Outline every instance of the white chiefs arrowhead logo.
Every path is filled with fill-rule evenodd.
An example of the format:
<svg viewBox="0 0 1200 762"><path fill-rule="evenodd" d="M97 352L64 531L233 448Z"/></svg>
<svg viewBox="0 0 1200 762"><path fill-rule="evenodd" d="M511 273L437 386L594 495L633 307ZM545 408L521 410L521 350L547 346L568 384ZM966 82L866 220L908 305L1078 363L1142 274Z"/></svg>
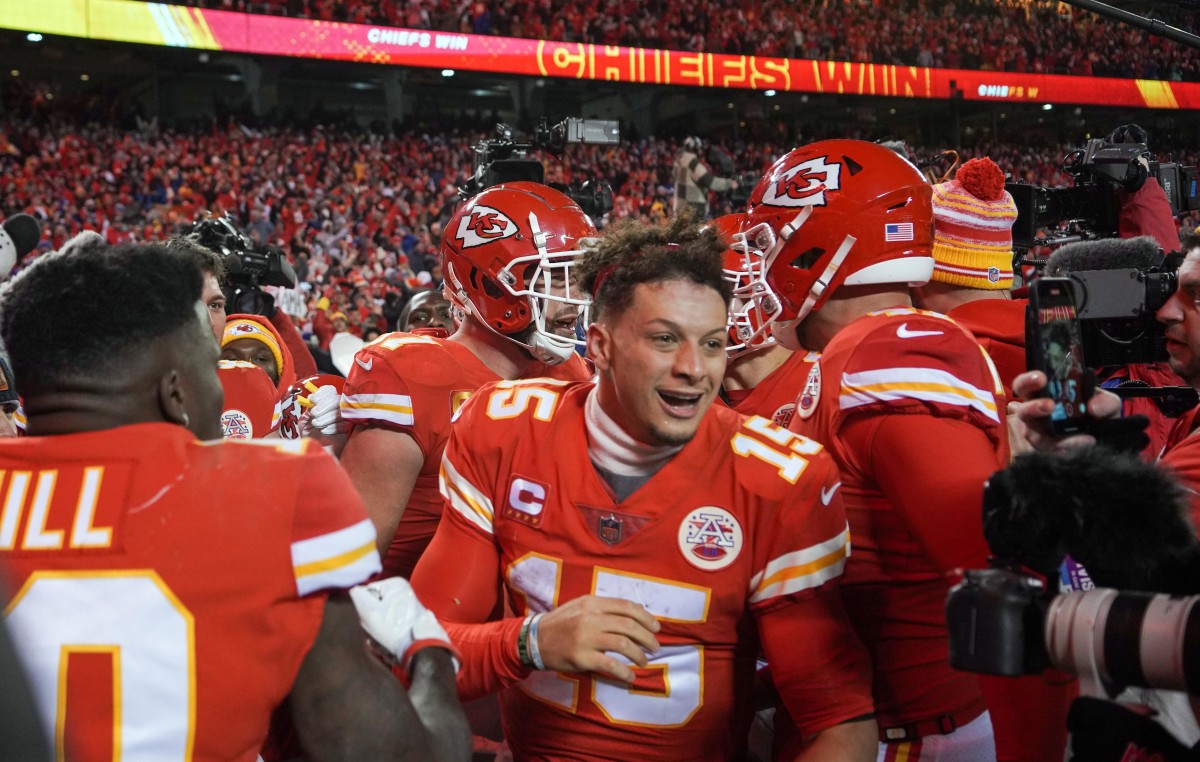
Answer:
<svg viewBox="0 0 1200 762"><path fill-rule="evenodd" d="M789 207L822 206L827 203L825 190L840 190L840 164L827 162L827 157L822 156L798 164L783 171L765 189L762 200L763 204L774 206Z"/></svg>
<svg viewBox="0 0 1200 762"><path fill-rule="evenodd" d="M475 205L464 213L455 232L455 236L464 248L471 248L513 236L519 232L515 222L502 212L484 205Z"/></svg>

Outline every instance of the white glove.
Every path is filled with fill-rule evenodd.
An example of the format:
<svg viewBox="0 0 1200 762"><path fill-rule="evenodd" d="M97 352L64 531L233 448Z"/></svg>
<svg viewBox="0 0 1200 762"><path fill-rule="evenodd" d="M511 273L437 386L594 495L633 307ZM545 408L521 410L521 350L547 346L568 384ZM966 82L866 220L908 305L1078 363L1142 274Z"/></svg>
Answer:
<svg viewBox="0 0 1200 762"><path fill-rule="evenodd" d="M455 672L460 668L461 658L444 629L433 614L421 604L408 581L400 577L392 577L352 588L349 592L363 628L372 639L388 652L407 673L413 656L420 650L427 647L440 647L450 651L454 658Z"/></svg>
<svg viewBox="0 0 1200 762"><path fill-rule="evenodd" d="M351 424L343 419L340 412L340 403L341 395L335 387L330 385L320 386L316 391L309 394L308 399L312 404L307 413L308 424L310 431L315 431L326 437L347 433L351 429Z"/></svg>

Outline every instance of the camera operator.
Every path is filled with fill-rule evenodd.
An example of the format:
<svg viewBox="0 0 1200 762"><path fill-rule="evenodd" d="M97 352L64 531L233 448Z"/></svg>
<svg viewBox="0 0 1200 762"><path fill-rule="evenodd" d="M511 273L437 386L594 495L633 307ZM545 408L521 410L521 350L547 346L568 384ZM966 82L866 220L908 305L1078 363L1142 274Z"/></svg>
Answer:
<svg viewBox="0 0 1200 762"><path fill-rule="evenodd" d="M298 378L317 374L316 363L306 343L289 315L277 307L274 297L262 290L259 285L294 286L295 275L282 252L274 247L258 248L235 227L231 218L208 216L198 222L183 239L213 252L220 257L224 266L221 273L205 265L206 273L215 277L223 288L227 305L222 305L222 312L247 313L263 315L270 322L290 350ZM217 322L213 311L211 322L219 342L225 326L224 316ZM267 269L266 274L250 272L250 264ZM206 300L210 291L206 285Z"/></svg>
<svg viewBox="0 0 1200 762"><path fill-rule="evenodd" d="M1121 238L1130 238L1145 235L1153 237L1164 251L1174 251L1178 248L1179 238L1169 201L1157 178L1150 173L1148 159L1144 157L1138 160L1147 171L1147 180L1133 188L1118 188L1117 195L1119 204L1118 233ZM1107 138L1110 143L1148 145L1148 136L1145 130L1136 124L1126 124L1116 128Z"/></svg>
<svg viewBox="0 0 1200 762"><path fill-rule="evenodd" d="M1080 315L1084 338L1084 352L1103 387L1110 389L1128 387L1178 388L1188 383L1174 372L1165 361L1152 362L1151 342L1160 331L1155 324L1154 312L1163 301L1145 302L1138 309L1137 328L1124 327L1123 323L1135 319L1129 312L1128 301L1137 299L1137 292L1121 279L1130 273L1138 273L1139 282L1147 282L1144 299L1166 299L1160 288L1150 286L1151 278L1140 275L1163 270L1163 254L1157 241L1148 235L1135 238L1109 238L1077 242L1059 248L1046 261L1043 274L1052 277L1074 277L1084 293L1077 300L1084 308ZM1161 453L1179 411L1152 397L1129 397L1122 402L1125 416L1145 415L1150 421L1147 431L1150 443L1142 452L1143 460L1152 461ZM1104 280L1110 273L1121 285L1119 295L1112 280ZM1116 326L1108 318L1119 322Z"/></svg>
<svg viewBox="0 0 1200 762"><path fill-rule="evenodd" d="M1194 389L1200 390L1200 234L1192 232L1184 235L1181 248L1186 255L1177 274L1177 287L1174 293L1158 311L1156 317L1165 327L1170 368ZM1188 491L1194 523L1200 520L1200 437L1194 436L1200 423L1200 405L1179 418L1169 433L1159 462L1173 470Z"/></svg>
<svg viewBox="0 0 1200 762"><path fill-rule="evenodd" d="M685 139L674 160L674 213L678 214L683 206L692 206L698 220L707 219L709 207L709 191L721 193L737 189L738 181L715 176L699 155L703 144L699 137L691 136Z"/></svg>

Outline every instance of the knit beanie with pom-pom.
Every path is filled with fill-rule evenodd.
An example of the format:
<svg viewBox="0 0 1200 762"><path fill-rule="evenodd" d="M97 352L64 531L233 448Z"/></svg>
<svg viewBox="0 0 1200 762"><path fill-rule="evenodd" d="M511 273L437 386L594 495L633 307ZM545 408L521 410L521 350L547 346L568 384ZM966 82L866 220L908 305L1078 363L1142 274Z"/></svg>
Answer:
<svg viewBox="0 0 1200 762"><path fill-rule="evenodd" d="M959 168L955 179L933 186L934 245L932 252L935 264L932 280L970 288L993 290L1010 290L1013 282L1013 254L1011 229L1018 213L1011 195L1005 190L1003 171L987 157L968 161Z"/></svg>

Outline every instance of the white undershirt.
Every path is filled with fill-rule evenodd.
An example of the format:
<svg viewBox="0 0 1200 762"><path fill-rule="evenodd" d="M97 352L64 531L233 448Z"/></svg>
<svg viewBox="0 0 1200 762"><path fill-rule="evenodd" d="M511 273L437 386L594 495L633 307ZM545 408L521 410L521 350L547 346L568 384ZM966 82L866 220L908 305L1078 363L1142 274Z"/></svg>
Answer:
<svg viewBox="0 0 1200 762"><path fill-rule="evenodd" d="M682 445L652 445L641 442L627 433L603 409L599 403L597 389L593 387L585 403L585 425L588 441L589 457L593 464L617 494L618 500L622 500L642 485L682 449Z"/></svg>

